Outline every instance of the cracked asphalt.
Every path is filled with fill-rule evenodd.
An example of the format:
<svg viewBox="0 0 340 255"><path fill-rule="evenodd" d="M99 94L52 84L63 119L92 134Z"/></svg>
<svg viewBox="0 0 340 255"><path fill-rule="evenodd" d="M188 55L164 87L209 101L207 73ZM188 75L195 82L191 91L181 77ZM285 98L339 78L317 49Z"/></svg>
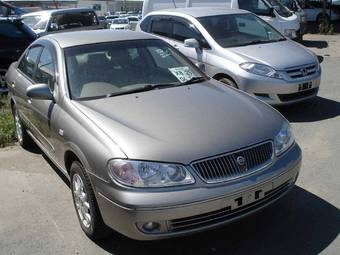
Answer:
<svg viewBox="0 0 340 255"><path fill-rule="evenodd" d="M134 241L116 234L100 242L93 242L82 233L76 215L67 181L61 176L56 168L38 151L26 151L17 146L0 149L0 254L115 254L119 255L132 254L170 254L297 254L340 254L340 137L340 35L332 36L306 35L305 45L312 48L323 60L322 66L323 70L321 89L318 97L311 101L277 109L291 122L295 132L295 136L303 151L303 164L297 186L280 201L262 211L243 220L216 230L187 237L155 242L146 242Z"/></svg>

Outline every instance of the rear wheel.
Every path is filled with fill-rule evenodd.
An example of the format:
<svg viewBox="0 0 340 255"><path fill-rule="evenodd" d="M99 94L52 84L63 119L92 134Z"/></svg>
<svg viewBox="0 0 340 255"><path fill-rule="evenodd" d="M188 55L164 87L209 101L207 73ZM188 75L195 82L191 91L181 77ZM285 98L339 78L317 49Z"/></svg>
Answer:
<svg viewBox="0 0 340 255"><path fill-rule="evenodd" d="M322 24L324 21L327 25L328 24L330 23L330 19L328 15L326 13L324 17L323 14L320 14L317 16L317 20L316 21L318 25Z"/></svg>
<svg viewBox="0 0 340 255"><path fill-rule="evenodd" d="M80 224L82 229L89 238L94 239L98 239L106 237L110 232L108 227L104 223L101 216L95 197L91 184L87 175L81 163L77 161L72 163L70 172L71 178L71 189L73 197L74 204Z"/></svg>
<svg viewBox="0 0 340 255"><path fill-rule="evenodd" d="M235 82L229 78L227 77L221 77L217 79L219 81L229 86L237 89L238 88Z"/></svg>
<svg viewBox="0 0 340 255"><path fill-rule="evenodd" d="M34 142L30 136L28 134L25 127L22 122L19 115L18 111L15 105L13 107L13 114L15 126L16 136L19 143L23 148L28 149L32 148L34 146Z"/></svg>

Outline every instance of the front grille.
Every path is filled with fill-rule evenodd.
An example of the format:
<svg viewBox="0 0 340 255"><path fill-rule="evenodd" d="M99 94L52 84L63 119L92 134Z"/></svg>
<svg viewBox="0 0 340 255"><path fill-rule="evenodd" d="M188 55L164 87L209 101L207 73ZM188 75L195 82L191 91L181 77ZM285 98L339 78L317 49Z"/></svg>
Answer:
<svg viewBox="0 0 340 255"><path fill-rule="evenodd" d="M288 94L278 94L279 99L283 102L284 102L301 99L307 97L314 95L316 95L318 91L318 88L308 89L310 90L301 91L296 93Z"/></svg>
<svg viewBox="0 0 340 255"><path fill-rule="evenodd" d="M194 162L192 165L193 169L197 172L202 179L208 183L215 183L235 179L254 172L258 170L271 163L273 154L273 147L272 142L266 142L261 144L253 146L234 152L228 154Z"/></svg>
<svg viewBox="0 0 340 255"><path fill-rule="evenodd" d="M265 193L263 198L250 204L244 206L233 210L232 211L230 206L211 212L207 213L184 218L175 219L169 221L169 232L176 232L190 230L197 228L205 227L211 225L231 220L251 212L257 209L278 198L286 192L291 186L289 180L278 187L266 192Z"/></svg>
<svg viewBox="0 0 340 255"><path fill-rule="evenodd" d="M315 64L311 64L309 65L302 66L291 68L289 68L285 70L289 77L293 79L295 79L307 77L316 73L317 69L317 65Z"/></svg>

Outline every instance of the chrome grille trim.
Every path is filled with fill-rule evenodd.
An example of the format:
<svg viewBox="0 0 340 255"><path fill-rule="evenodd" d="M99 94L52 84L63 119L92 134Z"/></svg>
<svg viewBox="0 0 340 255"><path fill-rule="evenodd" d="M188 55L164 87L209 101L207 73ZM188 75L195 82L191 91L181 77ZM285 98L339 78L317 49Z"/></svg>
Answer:
<svg viewBox="0 0 340 255"><path fill-rule="evenodd" d="M240 178L254 173L268 166L272 163L274 155L274 147L272 141L267 141L262 143L250 146L239 150L216 156L192 162L191 166L194 170L200 177L204 181L209 184L223 182L232 180ZM241 169L237 163L236 158L240 155L244 157L246 161L246 169Z"/></svg>
<svg viewBox="0 0 340 255"><path fill-rule="evenodd" d="M309 65L297 66L299 67L286 68L285 71L288 76L292 79L295 79L304 78L315 74L317 70L317 64L307 64Z"/></svg>

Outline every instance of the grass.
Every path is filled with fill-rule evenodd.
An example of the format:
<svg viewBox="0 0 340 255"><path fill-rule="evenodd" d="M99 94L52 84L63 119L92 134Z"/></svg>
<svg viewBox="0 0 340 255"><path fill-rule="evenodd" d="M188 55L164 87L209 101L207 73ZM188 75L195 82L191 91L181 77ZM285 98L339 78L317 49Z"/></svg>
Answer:
<svg viewBox="0 0 340 255"><path fill-rule="evenodd" d="M15 129L15 127L12 115L10 108L8 104L7 97L2 95L0 95L0 148L10 145L16 142Z"/></svg>

